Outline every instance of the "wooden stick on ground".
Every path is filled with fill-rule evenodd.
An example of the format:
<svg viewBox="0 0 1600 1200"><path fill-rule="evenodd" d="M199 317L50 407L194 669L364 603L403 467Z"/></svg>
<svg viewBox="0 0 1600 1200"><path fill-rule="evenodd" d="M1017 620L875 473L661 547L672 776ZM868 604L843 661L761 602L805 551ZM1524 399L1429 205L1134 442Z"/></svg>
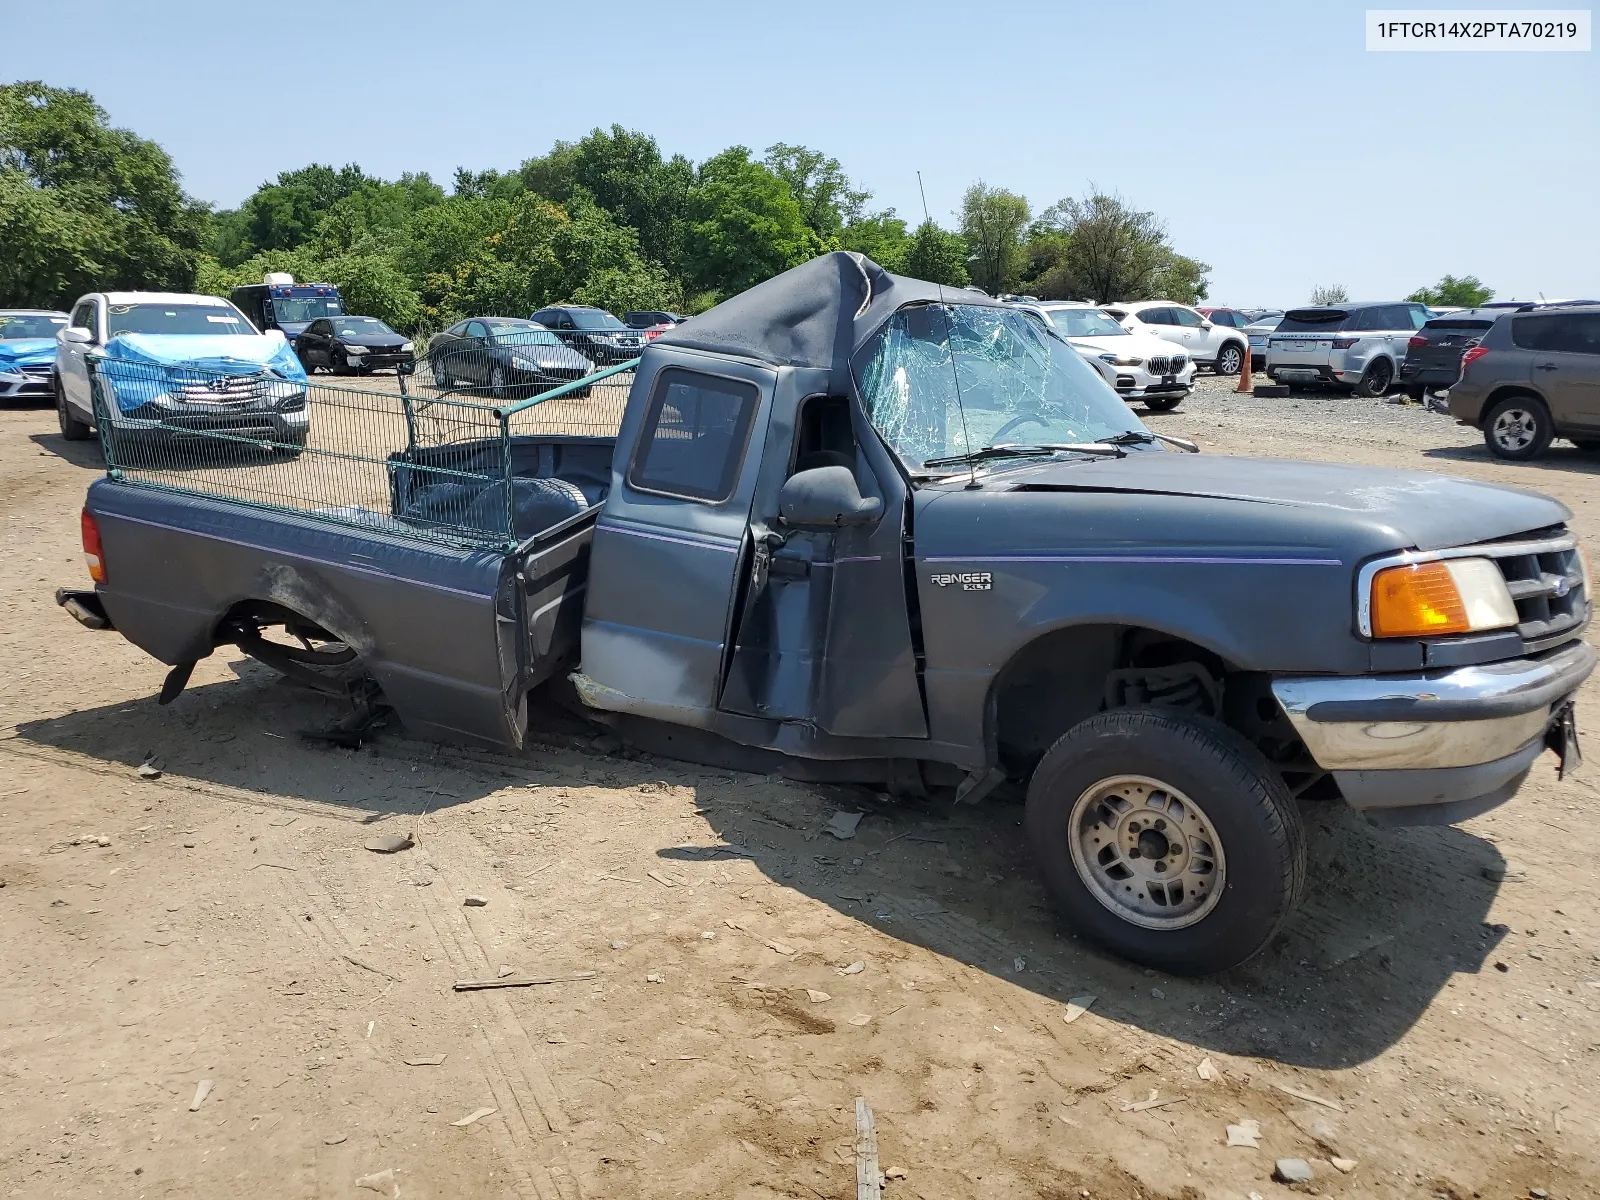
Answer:
<svg viewBox="0 0 1600 1200"><path fill-rule="evenodd" d="M510 977L495 979L473 980L456 980L453 986L455 991L484 990L488 989L524 987L584 980L596 977L596 971L584 971L564 975L529 977Z"/></svg>
<svg viewBox="0 0 1600 1200"><path fill-rule="evenodd" d="M875 1119L873 1112L863 1097L856 1097L856 1135L857 1200L881 1200L882 1176L879 1169Z"/></svg>

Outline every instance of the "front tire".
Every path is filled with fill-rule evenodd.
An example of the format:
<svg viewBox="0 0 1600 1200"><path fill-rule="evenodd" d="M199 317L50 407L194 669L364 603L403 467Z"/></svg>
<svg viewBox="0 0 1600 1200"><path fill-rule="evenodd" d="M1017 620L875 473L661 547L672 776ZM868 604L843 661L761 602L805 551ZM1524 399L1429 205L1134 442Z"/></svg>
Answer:
<svg viewBox="0 0 1600 1200"><path fill-rule="evenodd" d="M1515 395L1502 400L1493 406L1486 415L1482 427L1487 448L1497 457L1510 461L1524 461L1537 457L1547 449L1554 436L1553 422L1543 402L1536 397L1525 395Z"/></svg>
<svg viewBox="0 0 1600 1200"><path fill-rule="evenodd" d="M1239 374L1242 368L1243 360L1243 349L1235 343L1228 343L1221 348L1215 361L1214 369L1216 374L1223 376L1234 376Z"/></svg>
<svg viewBox="0 0 1600 1200"><path fill-rule="evenodd" d="M1366 398L1382 397L1386 394L1394 379L1394 369L1392 364L1387 358L1378 358L1367 366L1360 381L1353 389L1356 395Z"/></svg>
<svg viewBox="0 0 1600 1200"><path fill-rule="evenodd" d="M1279 775L1250 743L1220 723L1181 710L1147 707L1105 711L1082 722L1057 741L1043 757L1029 785L1026 816L1031 848L1053 901L1073 928L1112 952L1137 963L1181 975L1203 975L1234 967L1265 949L1297 903L1306 873L1304 834L1295 801Z"/></svg>
<svg viewBox="0 0 1600 1200"><path fill-rule="evenodd" d="M56 376L54 380L55 395L59 429L63 439L67 441L81 441L91 438L92 430L91 425L80 420L73 414L68 406L65 392L60 377Z"/></svg>

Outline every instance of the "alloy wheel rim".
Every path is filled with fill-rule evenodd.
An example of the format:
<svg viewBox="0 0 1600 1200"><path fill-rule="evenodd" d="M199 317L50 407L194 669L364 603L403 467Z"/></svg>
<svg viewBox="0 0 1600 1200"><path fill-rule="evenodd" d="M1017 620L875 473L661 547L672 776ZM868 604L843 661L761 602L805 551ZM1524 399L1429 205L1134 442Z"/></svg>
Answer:
<svg viewBox="0 0 1600 1200"><path fill-rule="evenodd" d="M498 398L504 396L505 384L505 375L503 369L497 366L491 372L490 382L492 394Z"/></svg>
<svg viewBox="0 0 1600 1200"><path fill-rule="evenodd" d="M1097 781L1079 796L1069 816L1068 837L1073 863L1081 880L1100 904L1123 920L1145 929L1167 931L1185 928L1202 920L1216 908L1226 884L1226 863L1221 840L1205 811L1179 789L1149 776L1117 775Z"/></svg>
<svg viewBox="0 0 1600 1200"><path fill-rule="evenodd" d="M1527 448L1534 441L1535 425L1533 417L1527 410L1517 408L1504 411L1496 418L1493 428L1494 437L1497 444L1508 451L1519 451Z"/></svg>
<svg viewBox="0 0 1600 1200"><path fill-rule="evenodd" d="M1239 352L1235 349L1229 348L1223 351L1222 366L1224 374L1234 374L1239 370L1241 362Z"/></svg>

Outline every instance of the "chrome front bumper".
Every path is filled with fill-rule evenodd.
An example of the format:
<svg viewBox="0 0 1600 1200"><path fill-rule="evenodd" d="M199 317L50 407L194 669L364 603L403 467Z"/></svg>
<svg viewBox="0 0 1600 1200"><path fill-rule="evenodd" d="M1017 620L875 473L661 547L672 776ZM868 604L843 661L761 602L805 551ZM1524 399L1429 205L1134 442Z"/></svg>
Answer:
<svg viewBox="0 0 1600 1200"><path fill-rule="evenodd" d="M1349 804L1361 810L1472 805L1480 811L1511 796L1541 748L1553 718L1595 668L1598 654L1587 642L1576 642L1542 656L1399 677L1306 677L1275 680L1272 691L1318 766L1333 774Z"/></svg>

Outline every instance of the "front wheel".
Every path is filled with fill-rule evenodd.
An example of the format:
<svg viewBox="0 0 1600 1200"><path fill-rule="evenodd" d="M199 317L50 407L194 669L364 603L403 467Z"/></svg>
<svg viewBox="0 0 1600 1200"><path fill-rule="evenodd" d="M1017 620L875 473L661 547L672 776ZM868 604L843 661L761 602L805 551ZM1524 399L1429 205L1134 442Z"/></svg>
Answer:
<svg viewBox="0 0 1600 1200"><path fill-rule="evenodd" d="M90 439L92 430L89 424L78 419L69 408L60 376L55 376L54 385L59 429L64 441L80 441Z"/></svg>
<svg viewBox="0 0 1600 1200"><path fill-rule="evenodd" d="M1354 390L1356 395L1367 398L1383 397L1395 379L1393 366L1387 358L1378 358L1368 365Z"/></svg>
<svg viewBox="0 0 1600 1200"><path fill-rule="evenodd" d="M1542 454L1554 437L1553 424L1546 406L1535 397L1522 395L1509 397L1494 405L1484 419L1483 428L1486 446L1497 457L1512 461L1525 461Z"/></svg>
<svg viewBox="0 0 1600 1200"><path fill-rule="evenodd" d="M1295 801L1279 775L1250 743L1220 723L1181 710L1147 707L1106 711L1081 722L1056 742L1040 762L1028 789L1026 817L1032 851L1051 897L1072 927L1110 951L1135 962L1181 975L1204 975L1236 966L1265 949L1297 902L1306 873L1304 835Z"/></svg>
<svg viewBox="0 0 1600 1200"><path fill-rule="evenodd" d="M1215 370L1218 375L1231 376L1239 374L1242 368L1243 358L1243 351L1237 344L1229 343L1220 350L1215 363Z"/></svg>

